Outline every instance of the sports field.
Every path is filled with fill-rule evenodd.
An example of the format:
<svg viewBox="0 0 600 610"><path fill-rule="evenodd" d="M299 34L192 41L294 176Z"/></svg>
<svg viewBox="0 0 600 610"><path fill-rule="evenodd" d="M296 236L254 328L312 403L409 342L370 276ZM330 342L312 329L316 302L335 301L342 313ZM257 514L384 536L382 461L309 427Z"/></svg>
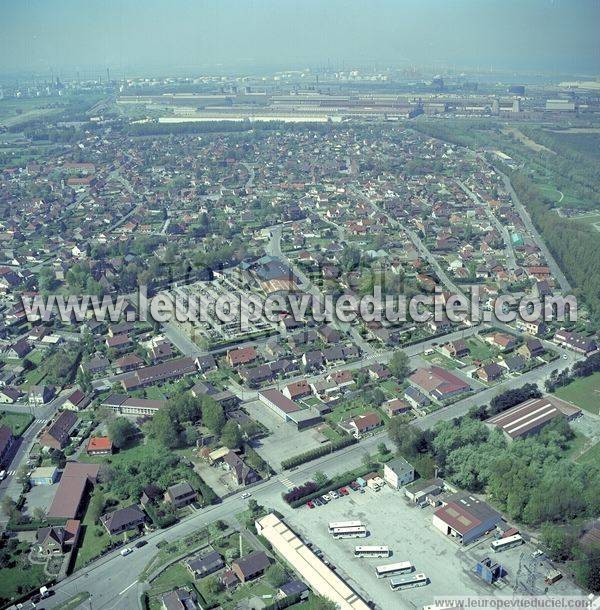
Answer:
<svg viewBox="0 0 600 610"><path fill-rule="evenodd" d="M590 376L576 379L575 381L566 386L556 390L556 395L560 398L570 402L587 411L596 415L600 414L600 371Z"/></svg>

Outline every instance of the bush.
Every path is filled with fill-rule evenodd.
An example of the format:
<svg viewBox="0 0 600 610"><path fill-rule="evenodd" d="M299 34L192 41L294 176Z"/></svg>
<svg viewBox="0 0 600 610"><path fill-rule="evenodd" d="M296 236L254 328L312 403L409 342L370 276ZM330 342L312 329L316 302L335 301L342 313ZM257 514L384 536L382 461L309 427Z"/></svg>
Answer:
<svg viewBox="0 0 600 610"><path fill-rule="evenodd" d="M282 494L284 501L289 504L294 501L299 499L314 492L318 490L318 486L315 482L309 481L302 485L298 486L287 492Z"/></svg>

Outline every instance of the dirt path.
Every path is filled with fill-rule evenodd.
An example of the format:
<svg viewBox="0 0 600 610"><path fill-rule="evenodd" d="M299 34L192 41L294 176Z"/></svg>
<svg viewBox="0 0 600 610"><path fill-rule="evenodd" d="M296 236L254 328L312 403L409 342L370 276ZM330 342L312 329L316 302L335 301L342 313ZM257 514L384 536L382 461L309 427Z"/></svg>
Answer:
<svg viewBox="0 0 600 610"><path fill-rule="evenodd" d="M552 154L556 154L554 151L536 142L524 134L517 128L513 127L502 129L502 133L513 136L520 142L531 150L535 152L542 152L540 151L548 152Z"/></svg>

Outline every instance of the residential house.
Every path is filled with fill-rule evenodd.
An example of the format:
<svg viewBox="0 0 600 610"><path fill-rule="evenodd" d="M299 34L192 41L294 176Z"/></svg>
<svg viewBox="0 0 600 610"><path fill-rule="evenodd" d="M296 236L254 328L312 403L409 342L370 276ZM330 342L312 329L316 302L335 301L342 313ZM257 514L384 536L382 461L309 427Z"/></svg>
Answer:
<svg viewBox="0 0 600 610"><path fill-rule="evenodd" d="M124 532L138 528L144 524L146 517L145 513L136 505L131 506L119 509L105 514L101 516L100 521L110 535L112 536L120 534Z"/></svg>
<svg viewBox="0 0 600 610"><path fill-rule="evenodd" d="M46 556L62 555L76 548L79 539L81 528L79 520L72 519L68 519L63 526L50 526L39 529L36 534L36 550L39 555Z"/></svg>
<svg viewBox="0 0 600 610"><path fill-rule="evenodd" d="M183 588L179 588L161 595L162 608L165 610L198 610L197 597L195 593L190 590Z"/></svg>
<svg viewBox="0 0 600 610"><path fill-rule="evenodd" d="M270 560L264 552L260 551L254 551L249 554L232 562L231 568L241 583L245 583L262 575L268 568L270 564Z"/></svg>
<svg viewBox="0 0 600 610"><path fill-rule="evenodd" d="M387 415L391 417L407 413L411 410L411 405L405 400L399 398L395 398L387 401L382 405L382 408Z"/></svg>
<svg viewBox="0 0 600 610"><path fill-rule="evenodd" d="M228 350L226 358L228 364L234 368L243 365L253 362L258 358L258 354L255 348L251 346L239 348Z"/></svg>
<svg viewBox="0 0 600 610"><path fill-rule="evenodd" d="M545 353L545 349L543 345L539 339L531 338L533 339L527 339L524 344L518 348L517 352L526 358L529 359L541 356Z"/></svg>
<svg viewBox="0 0 600 610"><path fill-rule="evenodd" d="M16 388L12 386L5 386L0 389L0 404L13 404L19 400L22 395L21 391Z"/></svg>
<svg viewBox="0 0 600 610"><path fill-rule="evenodd" d="M39 441L42 446L54 449L63 449L69 442L70 438L70 434L76 425L78 420L76 414L70 411L62 411L56 419L40 434Z"/></svg>
<svg viewBox="0 0 600 610"><path fill-rule="evenodd" d="M201 579L225 567L225 563L221 555L216 551L212 551L206 555L195 557L186 561L185 565L195 579Z"/></svg>
<svg viewBox="0 0 600 610"><path fill-rule="evenodd" d="M449 371L438 366L431 366L431 367L417 369L408 379L409 383L427 395L437 400L445 400L457 395L470 391L470 385Z"/></svg>
<svg viewBox="0 0 600 610"><path fill-rule="evenodd" d="M554 340L557 344L582 354L586 355L595 351L598 349L598 345L595 339L576 332L572 332L561 329L555 333Z"/></svg>
<svg viewBox="0 0 600 610"><path fill-rule="evenodd" d="M79 389L77 389L71 393L67 399L63 403L63 408L68 410L79 411L85 409L90 402L89 397L83 392Z"/></svg>
<svg viewBox="0 0 600 610"><path fill-rule="evenodd" d="M181 508L194 502L197 498L197 493L186 480L181 482L167 488L164 497L165 501L171 503L176 508Z"/></svg>
<svg viewBox="0 0 600 610"><path fill-rule="evenodd" d="M13 436L11 428L5 425L0 425L0 466L7 467L15 445L15 437Z"/></svg>
<svg viewBox="0 0 600 610"><path fill-rule="evenodd" d="M107 455L113 453L113 442L106 436L101 437L91 437L87 445L86 451L88 455Z"/></svg>
<svg viewBox="0 0 600 610"><path fill-rule="evenodd" d="M446 344L441 348L442 353L448 357L460 359L469 355L470 351L467 345L464 340L460 339L459 340L453 341Z"/></svg>
<svg viewBox="0 0 600 610"><path fill-rule="evenodd" d="M51 386L41 385L32 385L29 390L28 397L28 401L30 405L34 406L38 406L47 404L53 398L54 394L54 390Z"/></svg>
<svg viewBox="0 0 600 610"><path fill-rule="evenodd" d="M503 369L496 363L490 363L480 367L476 372L478 378L488 383L497 380L501 378L503 374Z"/></svg>
<svg viewBox="0 0 600 610"><path fill-rule="evenodd" d="M391 487L397 490L413 481L415 473L414 468L409 462L402 457L398 457L384 464L384 481Z"/></svg>
<svg viewBox="0 0 600 610"><path fill-rule="evenodd" d="M366 433L383 425L383 422L380 416L374 412L367 412L369 413L362 414L350 420L349 425L352 430L355 437L357 438Z"/></svg>
<svg viewBox="0 0 600 610"><path fill-rule="evenodd" d="M260 480L260 477L257 472L246 464L237 454L230 450L223 458L223 462L227 470L231 473L237 485L242 486L248 485L256 482Z"/></svg>

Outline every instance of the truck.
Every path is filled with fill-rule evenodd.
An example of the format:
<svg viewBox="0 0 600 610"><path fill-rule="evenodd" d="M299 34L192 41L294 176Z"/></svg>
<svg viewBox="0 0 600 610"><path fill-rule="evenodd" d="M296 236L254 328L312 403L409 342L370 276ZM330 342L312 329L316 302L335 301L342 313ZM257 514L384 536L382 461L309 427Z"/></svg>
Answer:
<svg viewBox="0 0 600 610"><path fill-rule="evenodd" d="M39 590L39 594L42 600L43 599L50 597L53 593L51 589L46 586L42 586Z"/></svg>

